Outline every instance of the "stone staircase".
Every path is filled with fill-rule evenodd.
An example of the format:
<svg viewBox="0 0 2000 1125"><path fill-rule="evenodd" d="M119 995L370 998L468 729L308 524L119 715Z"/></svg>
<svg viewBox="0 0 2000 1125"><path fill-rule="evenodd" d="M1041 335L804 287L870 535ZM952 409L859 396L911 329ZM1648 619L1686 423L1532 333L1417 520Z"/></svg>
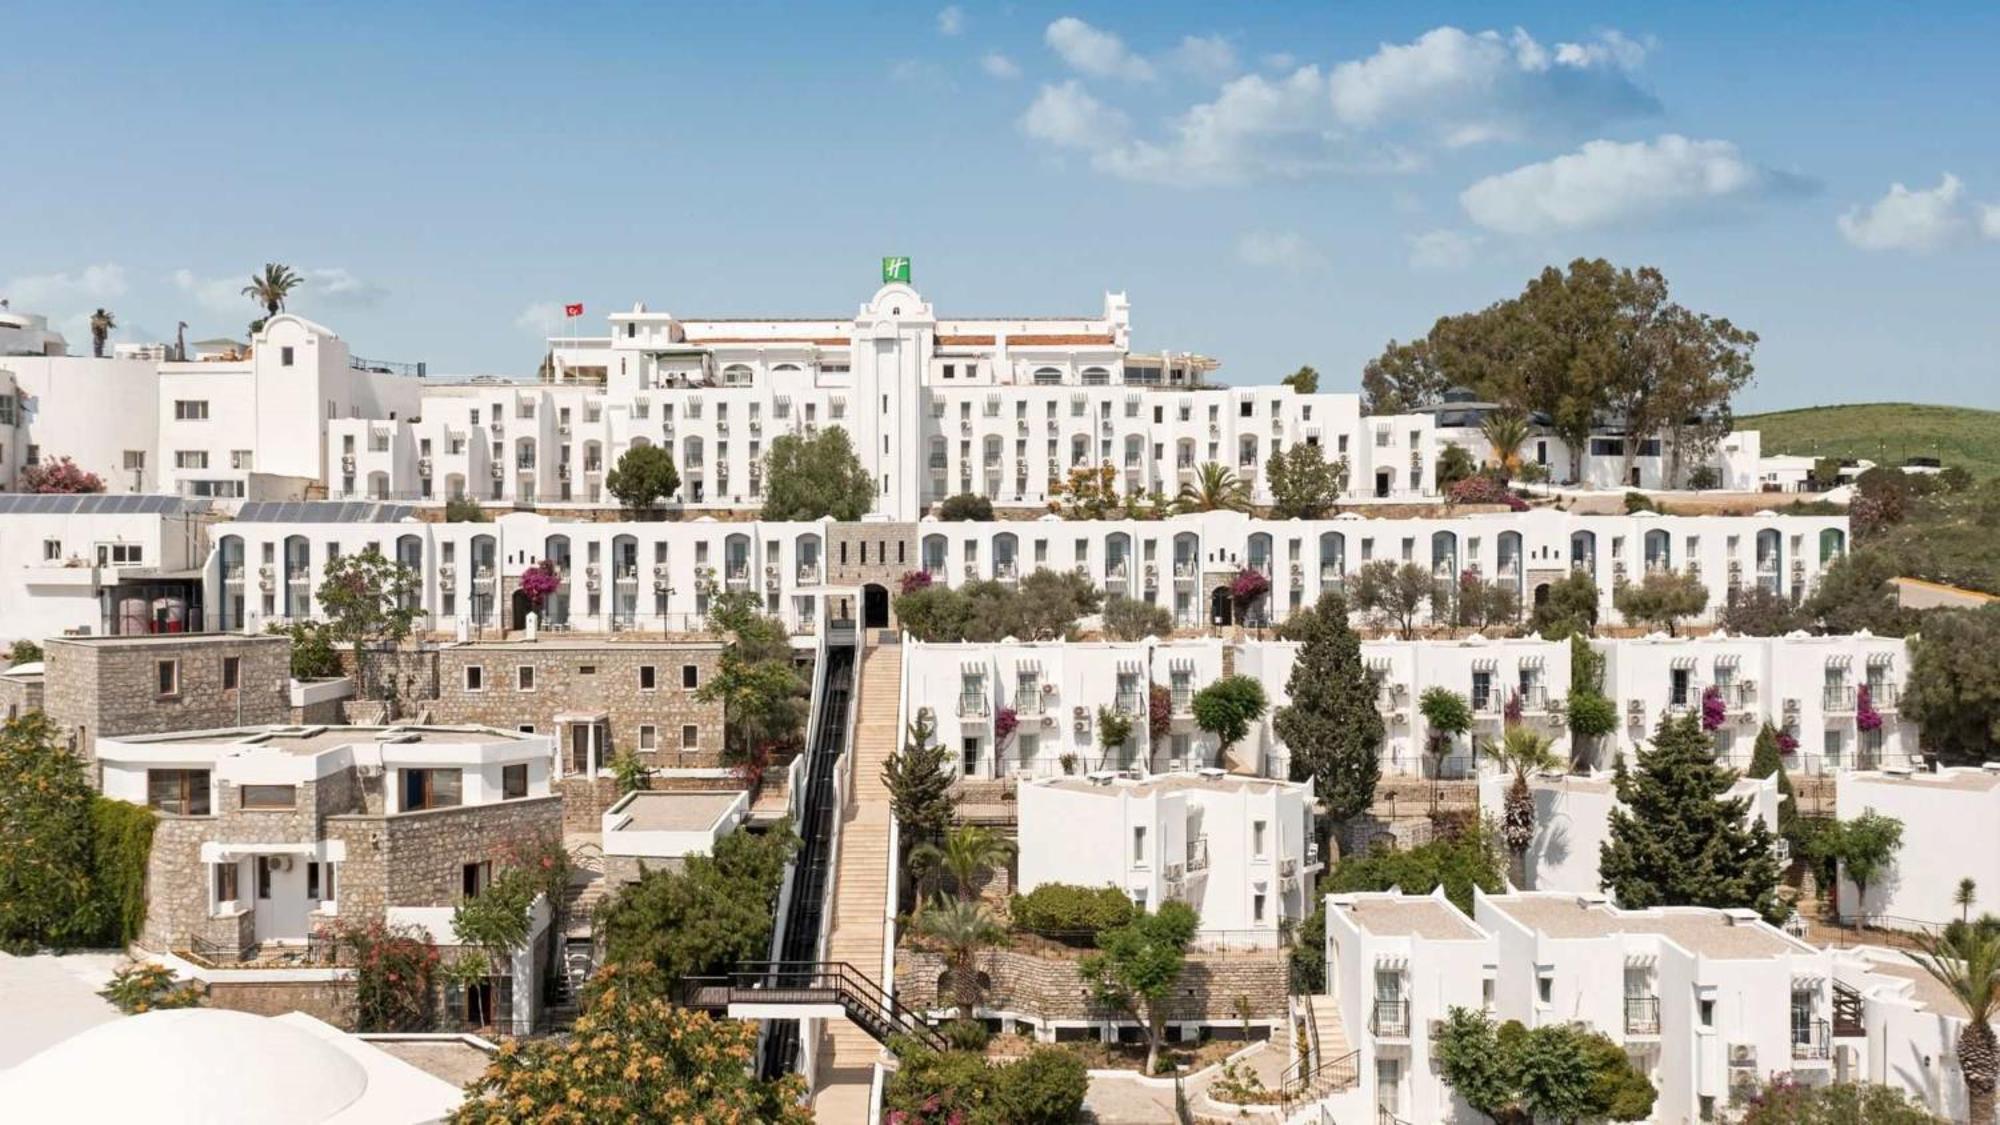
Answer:
<svg viewBox="0 0 2000 1125"><path fill-rule="evenodd" d="M879 982L888 980L884 957L891 875L889 849L890 805L881 770L900 745L901 724L898 712L902 662L901 646L890 644L867 650L859 676L858 720L852 752L851 787L841 815L838 856L834 874L833 913L825 960L846 963ZM883 1049L869 1033L845 1020L829 1020L823 1032L813 1111L816 1121L866 1122L874 1067Z"/></svg>

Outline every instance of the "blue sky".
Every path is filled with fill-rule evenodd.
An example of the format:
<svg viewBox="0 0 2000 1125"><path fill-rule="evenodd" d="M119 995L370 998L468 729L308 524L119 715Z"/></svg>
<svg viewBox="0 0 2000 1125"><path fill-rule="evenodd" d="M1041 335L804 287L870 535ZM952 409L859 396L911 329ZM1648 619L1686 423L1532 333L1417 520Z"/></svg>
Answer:
<svg viewBox="0 0 2000 1125"><path fill-rule="evenodd" d="M285 261L311 278L294 307L338 329L361 355L428 362L435 372L531 373L550 306L586 302L585 332L634 300L687 315L849 315L873 288L881 254L910 254L917 284L944 314L1095 312L1105 288L1129 291L1138 345L1211 352L1230 381L1268 381L1307 361L1344 389L1388 339L1422 334L1436 317L1510 295L1539 267L1583 254L1663 267L1683 302L1759 331L1758 380L1741 409L1894 398L2000 406L2000 80L1991 64L2000 6L1592 4L1474 5L986 5L957 6L225 4L16 5L0 70L8 158L0 169L0 295L59 320L86 347L80 318L100 303L119 313L125 338L238 333L255 310L235 292L264 260Z"/></svg>

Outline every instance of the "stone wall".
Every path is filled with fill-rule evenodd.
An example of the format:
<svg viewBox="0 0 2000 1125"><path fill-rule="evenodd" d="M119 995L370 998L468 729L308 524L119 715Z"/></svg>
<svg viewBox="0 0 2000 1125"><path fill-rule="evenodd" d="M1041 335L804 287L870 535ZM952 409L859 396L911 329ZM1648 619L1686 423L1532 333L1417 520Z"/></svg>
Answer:
<svg viewBox="0 0 2000 1125"><path fill-rule="evenodd" d="M1238 997L1248 999L1253 1021L1283 1025L1287 1011L1288 974L1285 950L1226 954L1190 953L1167 1018L1171 1024L1239 1024ZM992 981L983 998L983 1008L1045 1023L1066 1022L1135 1022L1128 1013L1096 1003L1078 969L1079 956L1047 956L1008 950L988 950L979 956L979 970ZM951 1006L949 987L940 1001L938 983L946 968L942 955L904 945L896 951L896 996L918 1012Z"/></svg>
<svg viewBox="0 0 2000 1125"><path fill-rule="evenodd" d="M338 899L342 919L363 921L381 917L388 907L435 907L452 905L460 897L465 864L494 860L502 843L562 830L562 801L559 795L478 805L387 815L348 815L328 818L326 827L328 838L346 840L348 860L339 867Z"/></svg>
<svg viewBox="0 0 2000 1125"><path fill-rule="evenodd" d="M42 679L30 676L12 677L0 676L0 720L10 720L43 709L44 688Z"/></svg>
<svg viewBox="0 0 2000 1125"><path fill-rule="evenodd" d="M207 987L208 1004L212 1007L272 1016L298 1010L344 1030L354 1030L356 986L352 979L327 981L293 982L243 982L211 981Z"/></svg>
<svg viewBox="0 0 2000 1125"><path fill-rule="evenodd" d="M832 619L862 620L862 608L858 593L836 592L843 589L857 591L866 584L879 584L889 592L892 608L903 574L922 568L916 524L900 522L832 523L827 527L824 562L828 591L826 595Z"/></svg>
<svg viewBox="0 0 2000 1125"><path fill-rule="evenodd" d="M52 638L47 642L44 707L56 728L74 741L76 752L92 763L96 737L172 732L290 721L289 682L291 640L282 636L240 636L227 633L132 637ZM178 661L178 691L164 696L158 690L159 663ZM222 688L225 659L238 658L238 688Z"/></svg>
<svg viewBox="0 0 2000 1125"><path fill-rule="evenodd" d="M433 722L491 725L508 731L531 725L536 732L565 738L556 715L604 714L607 743L600 752L603 765L625 749L639 752L641 760L655 767L712 767L720 764L724 723L722 705L697 701L696 690L683 687L684 667L693 667L697 688L715 675L721 652L720 642L668 643L624 642L583 643L568 639L557 641L453 644L438 651L437 699L415 706L428 711ZM655 750L639 751L642 724L654 727ZM466 668L481 668L483 689L467 691ZM641 668L652 667L655 688L641 690ZM532 690L520 690L519 669L532 668ZM696 728L693 749L682 748L684 726ZM558 749L567 763L570 750L565 744Z"/></svg>
<svg viewBox="0 0 2000 1125"><path fill-rule="evenodd" d="M569 833L599 833L602 828L602 816L623 795L615 778L570 776L556 779L552 787L563 799L563 829ZM705 792L740 789L744 786L733 777L688 777L669 773L652 776L648 785L650 791Z"/></svg>

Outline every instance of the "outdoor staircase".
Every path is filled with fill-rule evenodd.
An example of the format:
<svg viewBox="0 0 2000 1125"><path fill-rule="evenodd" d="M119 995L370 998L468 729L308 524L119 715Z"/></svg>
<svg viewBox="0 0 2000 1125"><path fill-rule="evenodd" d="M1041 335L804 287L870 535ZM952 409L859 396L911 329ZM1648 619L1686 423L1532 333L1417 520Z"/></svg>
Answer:
<svg viewBox="0 0 2000 1125"><path fill-rule="evenodd" d="M1359 1085L1359 1053L1348 1046L1338 1005L1332 996L1314 993L1306 997L1310 1048L1308 1055L1285 1072L1280 1088L1283 1112L1288 1119L1296 1111Z"/></svg>
<svg viewBox="0 0 2000 1125"><path fill-rule="evenodd" d="M727 977L690 978L683 983L682 1006L724 1012L736 1018L772 1018L775 1010L798 1008L807 1017L827 1008L838 1007L852 1025L863 1031L877 1044L886 1045L893 1036L909 1036L939 1051L949 1046L940 1032L926 1023L922 1016L900 1004L869 976L852 965L835 962L768 962L741 964Z"/></svg>
<svg viewBox="0 0 2000 1125"><path fill-rule="evenodd" d="M897 750L901 735L899 704L903 653L900 644L883 644L866 650L859 679L858 718L847 802L842 811L826 961L857 967L864 976L885 976L891 870L889 794L881 778L884 765ZM867 1121L874 1066L881 1054L881 1038L851 1019L827 1021L815 1086L814 1113L816 1120L832 1122Z"/></svg>

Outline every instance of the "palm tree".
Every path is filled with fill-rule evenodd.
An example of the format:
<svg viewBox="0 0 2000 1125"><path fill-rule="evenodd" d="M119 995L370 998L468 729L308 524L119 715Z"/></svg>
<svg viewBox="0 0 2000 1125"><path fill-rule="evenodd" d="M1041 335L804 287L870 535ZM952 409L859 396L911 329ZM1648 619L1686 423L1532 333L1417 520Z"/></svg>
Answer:
<svg viewBox="0 0 2000 1125"><path fill-rule="evenodd" d="M1968 1096L1969 1120L1984 1125L1994 1120L1996 1072L2000 1072L2000 1055L1996 1055L1996 1036L1989 1022L2000 1005L2000 933L1985 927L1961 926L1948 929L1944 936L1919 935L1918 940L1923 950L1910 956L1958 1001L1968 1021L1957 1037L1956 1053Z"/></svg>
<svg viewBox="0 0 2000 1125"><path fill-rule="evenodd" d="M117 326L114 316L100 306L89 319L89 326L92 338L94 356L102 359L109 332Z"/></svg>
<svg viewBox="0 0 2000 1125"><path fill-rule="evenodd" d="M939 899L918 913L911 924L914 934L942 946L952 983L953 998L959 1019L971 1019L979 1000L980 988L976 967L977 954L981 948L996 943L1004 936L1004 928L981 903Z"/></svg>
<svg viewBox="0 0 2000 1125"><path fill-rule="evenodd" d="M1211 461L1199 466L1196 479L1182 486L1175 502L1181 511L1200 512L1223 510L1250 511L1250 487L1225 466Z"/></svg>
<svg viewBox="0 0 2000 1125"><path fill-rule="evenodd" d="M1490 755L1513 774L1513 780L1504 799L1501 834L1510 856L1510 879L1518 888L1525 880L1525 854L1533 839L1535 824L1535 805L1528 781L1529 773L1557 768L1559 763L1548 737L1524 725L1514 724L1506 727L1499 743L1488 747Z"/></svg>
<svg viewBox="0 0 2000 1125"><path fill-rule="evenodd" d="M959 902L977 901L977 876L1006 862L1015 851L1014 844L990 829L979 826L963 826L950 830L942 845L926 843L912 850L910 864L920 870L941 868L951 874Z"/></svg>
<svg viewBox="0 0 2000 1125"><path fill-rule="evenodd" d="M302 278L287 266L276 263L267 263L261 275L252 275L250 284L243 288L242 293L264 307L268 316L274 316L282 309L289 294L302 283Z"/></svg>
<svg viewBox="0 0 2000 1125"><path fill-rule="evenodd" d="M1482 423L1481 430L1491 449L1494 462L1510 479L1519 469L1521 464L1521 450L1529 435L1529 422L1523 414L1511 409L1488 414Z"/></svg>
<svg viewBox="0 0 2000 1125"><path fill-rule="evenodd" d="M1976 881L1970 877L1963 877L1960 881L1954 894L1953 901L1961 909L1961 921L1969 922L1969 909L1976 900Z"/></svg>

